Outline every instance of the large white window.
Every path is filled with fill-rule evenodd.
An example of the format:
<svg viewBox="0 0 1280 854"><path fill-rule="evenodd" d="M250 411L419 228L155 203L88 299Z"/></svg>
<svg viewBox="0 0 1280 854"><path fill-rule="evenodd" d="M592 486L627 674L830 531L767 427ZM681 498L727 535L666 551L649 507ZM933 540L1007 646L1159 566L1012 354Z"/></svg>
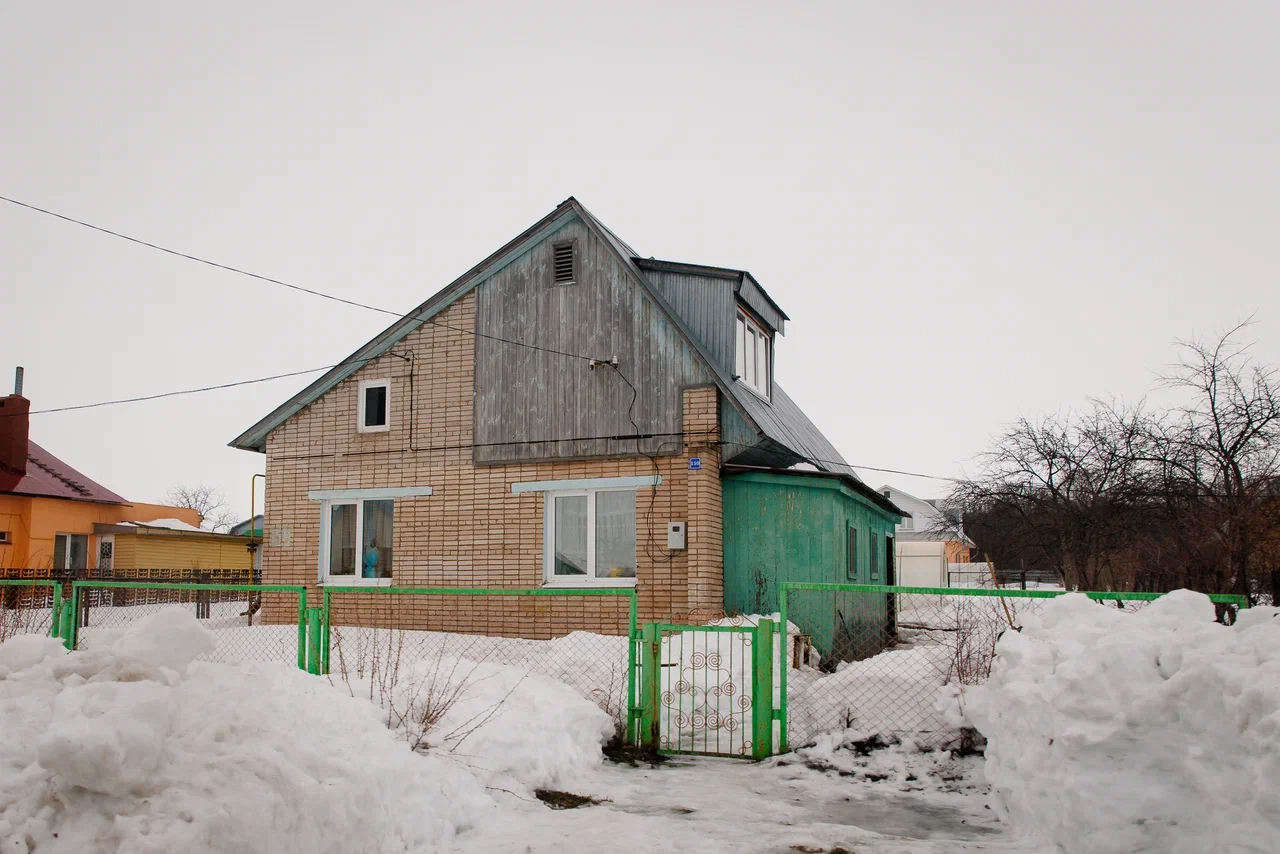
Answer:
<svg viewBox="0 0 1280 854"><path fill-rule="evenodd" d="M359 406L357 428L358 432L382 432L389 431L390 379L363 380L359 385Z"/></svg>
<svg viewBox="0 0 1280 854"><path fill-rule="evenodd" d="M318 576L321 582L340 585L363 584L389 584L392 578L394 537L395 500L430 496L433 490L429 486L335 489L309 490L307 498L320 502L320 540ZM271 526L272 546L281 526Z"/></svg>
<svg viewBox="0 0 1280 854"><path fill-rule="evenodd" d="M770 336L755 320L742 312L738 312L736 319L736 372L739 379L755 391L767 398L769 394L770 360Z"/></svg>
<svg viewBox="0 0 1280 854"><path fill-rule="evenodd" d="M546 531L545 578L548 583L568 585L633 585L636 574L636 490L630 489L589 489L546 493Z"/></svg>
<svg viewBox="0 0 1280 854"><path fill-rule="evenodd" d="M322 562L325 582L340 584L375 583L392 578L394 511L394 500L389 498L347 501L337 500L325 502L325 540L322 550Z"/></svg>

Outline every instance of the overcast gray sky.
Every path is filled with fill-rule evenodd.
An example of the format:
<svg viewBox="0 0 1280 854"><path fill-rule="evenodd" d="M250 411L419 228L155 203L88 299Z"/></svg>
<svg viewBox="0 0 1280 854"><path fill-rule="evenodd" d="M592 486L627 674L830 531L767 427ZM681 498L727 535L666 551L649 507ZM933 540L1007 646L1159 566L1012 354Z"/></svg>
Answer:
<svg viewBox="0 0 1280 854"><path fill-rule="evenodd" d="M643 255L749 269L793 319L777 351L777 378L851 462L954 476L1003 421L1079 405L1091 394L1143 395L1177 337L1210 332L1256 312L1257 356L1279 363L1280 5L1273 2L560 4L213 3L43 3L0 1L0 193L231 265L390 308L408 310L573 194ZM22 363L35 409L134 396L333 364L385 327L387 318L208 268L0 203L0 272L8 321L0 343L0 388ZM305 378L164 401L33 417L32 438L98 481L136 501L156 501L174 483L215 483L247 516L250 478L264 460L225 443L309 381ZM863 472L928 497L946 484Z"/></svg>

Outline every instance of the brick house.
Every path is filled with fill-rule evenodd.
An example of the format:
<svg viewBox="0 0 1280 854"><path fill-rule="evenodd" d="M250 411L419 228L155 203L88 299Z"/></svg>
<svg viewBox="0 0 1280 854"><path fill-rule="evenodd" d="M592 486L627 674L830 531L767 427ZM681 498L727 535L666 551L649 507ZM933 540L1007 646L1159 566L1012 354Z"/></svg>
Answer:
<svg viewBox="0 0 1280 854"><path fill-rule="evenodd" d="M850 476L839 454L773 380L773 339L784 332L787 317L749 272L642 258L571 197L235 439L231 446L266 454L267 476L263 560L263 582L324 585L540 587L635 587L643 619L720 612L726 607L722 475L742 467L781 472L800 461L858 484L892 527L892 505ZM548 627L533 604L511 610L495 631L537 636L568 627L613 629L613 621L593 616L594 602L581 600L568 626Z"/></svg>

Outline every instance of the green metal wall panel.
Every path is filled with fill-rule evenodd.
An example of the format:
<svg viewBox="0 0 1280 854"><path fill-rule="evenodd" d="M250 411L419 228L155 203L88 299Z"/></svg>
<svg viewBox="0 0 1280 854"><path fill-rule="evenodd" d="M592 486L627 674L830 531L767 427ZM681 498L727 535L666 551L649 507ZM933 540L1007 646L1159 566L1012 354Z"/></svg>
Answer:
<svg viewBox="0 0 1280 854"><path fill-rule="evenodd" d="M783 581L842 583L886 583L886 537L892 536L897 519L834 479L764 473L729 475L723 479L725 609L743 613L768 614L778 611L778 584ZM849 637L881 637L888 617L888 602L836 593L831 598L831 609L807 614L800 633L811 635L815 646L824 655L835 647L868 650L866 643L848 643ZM852 574L847 571L847 539L850 526L857 530L857 567ZM878 549L878 572L872 577L871 548Z"/></svg>

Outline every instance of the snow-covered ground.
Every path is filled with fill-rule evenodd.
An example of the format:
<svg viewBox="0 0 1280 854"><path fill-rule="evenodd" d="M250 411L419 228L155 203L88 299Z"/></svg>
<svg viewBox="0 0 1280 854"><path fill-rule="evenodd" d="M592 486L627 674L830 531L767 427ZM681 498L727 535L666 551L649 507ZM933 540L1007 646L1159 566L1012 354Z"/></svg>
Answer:
<svg viewBox="0 0 1280 854"><path fill-rule="evenodd" d="M611 763L589 773L578 792L609 801L575 810L551 811L539 803L507 798L508 819L463 833L442 850L450 852L523 852L527 854L594 854L605 851L637 850L707 854L785 854L847 851L862 854L952 854L956 852L1003 852L1007 854L1048 854L1053 850L1024 841L989 811L977 759L953 760L944 754L893 755L885 750L864 759L847 750L813 756L800 753L756 763L730 759L680 757L655 767L632 768ZM870 766L855 772L861 761Z"/></svg>

